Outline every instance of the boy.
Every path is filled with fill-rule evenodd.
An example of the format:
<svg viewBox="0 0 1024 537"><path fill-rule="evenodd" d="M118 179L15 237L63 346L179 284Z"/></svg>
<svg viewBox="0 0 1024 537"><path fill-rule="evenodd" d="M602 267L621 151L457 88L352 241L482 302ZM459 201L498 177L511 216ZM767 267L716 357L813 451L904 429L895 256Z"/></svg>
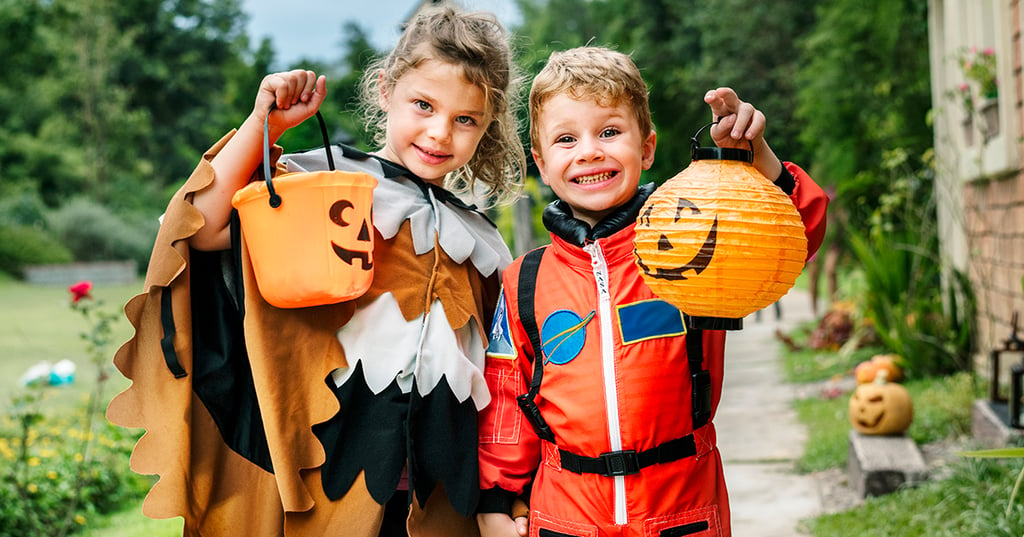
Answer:
<svg viewBox="0 0 1024 537"><path fill-rule="evenodd" d="M517 496L530 496L529 531L531 535L610 536L730 536L730 521L726 488L712 420L721 394L725 332L686 328L686 320L679 310L658 299L643 282L633 258L634 228L638 212L656 185L639 185L640 174L653 163L656 140L648 109L647 86L627 55L599 47L583 47L554 54L534 81L530 93L531 145L542 179L559 197L543 213L553 243L519 258L503 272L503 290L493 324L485 373L493 399L480 418L481 504L477 514L483 537L526 535L524 519L512 520L510 507ZM788 194L803 218L808 240L808 256L816 252L824 233L827 196L798 166L781 163L763 138L765 116L726 87L707 92L704 99L719 122L710 132L718 146L749 148L753 143L755 167ZM704 408L692 408L694 391L710 400Z"/></svg>

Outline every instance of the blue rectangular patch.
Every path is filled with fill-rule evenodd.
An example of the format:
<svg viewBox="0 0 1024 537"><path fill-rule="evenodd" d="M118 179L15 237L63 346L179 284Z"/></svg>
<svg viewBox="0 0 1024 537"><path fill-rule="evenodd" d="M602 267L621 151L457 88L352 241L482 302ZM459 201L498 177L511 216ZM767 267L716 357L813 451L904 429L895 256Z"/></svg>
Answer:
<svg viewBox="0 0 1024 537"><path fill-rule="evenodd" d="M679 336L686 333L682 312L674 306L660 299L653 299L640 302L618 306L617 310L622 341L626 345L650 339Z"/></svg>

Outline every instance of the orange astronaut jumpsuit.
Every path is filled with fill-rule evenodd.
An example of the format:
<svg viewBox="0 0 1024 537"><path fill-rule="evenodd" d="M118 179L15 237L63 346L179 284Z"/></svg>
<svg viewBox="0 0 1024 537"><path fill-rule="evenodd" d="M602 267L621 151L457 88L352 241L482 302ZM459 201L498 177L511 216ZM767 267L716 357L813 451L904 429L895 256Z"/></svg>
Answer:
<svg viewBox="0 0 1024 537"><path fill-rule="evenodd" d="M697 328L702 321L685 317L679 310L656 297L642 280L632 253L636 215L654 186L642 185L636 197L592 228L573 218L565 203L557 200L546 209L543 221L552 233L552 244L519 258L503 272L503 291L492 327L485 372L493 401L480 415L481 512L508 512L515 496L530 496L530 536L731 536L727 492L712 419L721 396L725 331ZM803 218L808 239L808 257L820 246L824 233L827 196L798 166L786 164L794 179L783 185ZM535 368L535 348L543 349L542 368ZM541 416L531 428L531 408Z"/></svg>

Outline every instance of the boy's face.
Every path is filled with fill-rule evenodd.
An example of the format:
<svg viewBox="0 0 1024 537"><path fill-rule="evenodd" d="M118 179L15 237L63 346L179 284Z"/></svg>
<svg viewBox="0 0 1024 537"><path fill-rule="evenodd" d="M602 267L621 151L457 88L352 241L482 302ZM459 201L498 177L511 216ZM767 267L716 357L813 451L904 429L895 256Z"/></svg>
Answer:
<svg viewBox="0 0 1024 537"><path fill-rule="evenodd" d="M544 183L551 187L557 196L571 206L575 217L593 226L604 216L633 197L637 190L642 170L649 169L653 162L656 140L655 132L641 133L632 108L626 102L613 106L602 106L590 99L577 100L565 94L559 94L547 99L538 115L537 139L532 152Z"/></svg>

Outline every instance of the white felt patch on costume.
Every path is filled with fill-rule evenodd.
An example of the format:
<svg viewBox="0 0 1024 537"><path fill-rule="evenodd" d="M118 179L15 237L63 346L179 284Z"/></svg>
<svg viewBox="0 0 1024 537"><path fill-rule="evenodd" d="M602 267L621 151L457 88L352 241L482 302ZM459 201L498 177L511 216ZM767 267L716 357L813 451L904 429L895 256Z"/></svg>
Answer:
<svg viewBox="0 0 1024 537"><path fill-rule="evenodd" d="M356 363L362 362L368 388L375 394L379 394L396 379L404 394L411 391L414 376L421 396L433 391L443 375L457 399L461 402L472 397L478 411L489 403L490 395L482 373L484 364L484 347L476 321L472 317L466 325L454 330L450 327L441 302L436 300L431 306L430 312L411 321L406 321L393 294L385 293L367 306L358 310L349 322L337 332L337 337L344 348L349 367L336 369L331 376L337 387L349 380Z"/></svg>

